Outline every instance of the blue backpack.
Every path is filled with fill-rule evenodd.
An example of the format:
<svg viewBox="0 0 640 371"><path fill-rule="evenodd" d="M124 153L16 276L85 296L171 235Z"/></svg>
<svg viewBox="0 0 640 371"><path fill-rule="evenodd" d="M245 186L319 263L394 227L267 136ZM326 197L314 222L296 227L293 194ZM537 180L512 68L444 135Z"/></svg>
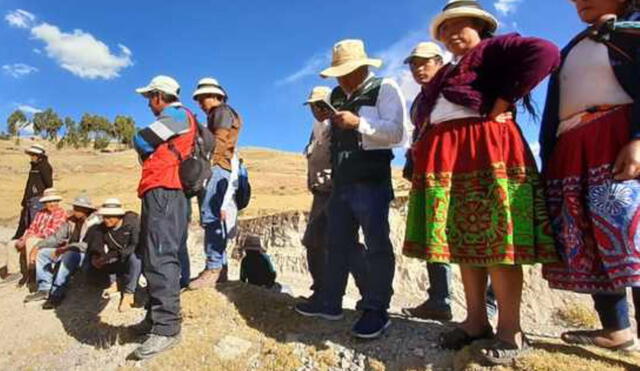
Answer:
<svg viewBox="0 0 640 371"><path fill-rule="evenodd" d="M234 197L237 208L239 211L245 209L249 205L251 197L251 186L249 180L248 169L244 164L243 159L239 159L238 183L238 187L236 190Z"/></svg>

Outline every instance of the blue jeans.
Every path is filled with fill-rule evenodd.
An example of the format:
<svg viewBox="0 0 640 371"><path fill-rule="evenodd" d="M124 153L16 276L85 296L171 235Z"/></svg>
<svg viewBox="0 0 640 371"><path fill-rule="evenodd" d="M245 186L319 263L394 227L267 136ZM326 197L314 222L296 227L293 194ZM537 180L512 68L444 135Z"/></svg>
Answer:
<svg viewBox="0 0 640 371"><path fill-rule="evenodd" d="M329 238L325 270L325 285L321 296L326 306L331 310L342 308L342 299L344 295L349 272L354 272L354 276L361 276L364 283L364 295L361 310L387 310L393 293L392 284L395 266L395 258L390 238L390 229L388 221L389 204L393 197L393 191L390 182L374 183L368 181L343 185L335 185L328 204ZM363 230L366 248L363 254L359 251L358 236L359 228Z"/></svg>
<svg viewBox="0 0 640 371"><path fill-rule="evenodd" d="M58 257L54 257L56 249L52 248L47 248L39 250L36 260L36 275L38 291L45 291L50 292L50 295L59 297L63 296L70 278L82 265L84 260L85 254L74 250L69 250Z"/></svg>
<svg viewBox="0 0 640 371"><path fill-rule="evenodd" d="M427 263L427 269L429 281L429 287L427 291L428 295L428 299L426 303L427 307L434 310L451 311L451 286L452 274L450 264L434 263ZM487 311L490 317L496 314L497 310L496 298L491 285L489 284L487 289L486 298Z"/></svg>
<svg viewBox="0 0 640 371"><path fill-rule="evenodd" d="M216 165L212 169L212 175L207 185L205 193L201 203L201 222L204 228L205 235L204 238L204 247L206 258L206 269L221 269L227 262L226 252L227 236L226 228L220 218L220 213L224 198L229 182L230 172Z"/></svg>
<svg viewBox="0 0 640 371"><path fill-rule="evenodd" d="M134 294L137 288L140 275L142 271L142 262L140 258L137 254L133 253L124 261L120 261L110 264L105 265L99 269L92 266L90 267L89 272L93 279L99 282L104 281L102 278L106 277L111 283L118 282L118 287L123 293Z"/></svg>
<svg viewBox="0 0 640 371"><path fill-rule="evenodd" d="M593 294L594 305L604 330L622 330L631 327L629 316L629 310L626 292L621 293L605 294ZM636 322L640 324L640 288L633 287L632 290L633 301L635 309ZM637 332L640 337L640 325Z"/></svg>
<svg viewBox="0 0 640 371"><path fill-rule="evenodd" d="M178 253L178 257L180 264L180 287L183 288L187 287L190 282L191 271L190 268L190 262L187 243L188 237L188 226L181 243ZM191 222L192 212L192 208L190 200L187 200L188 225Z"/></svg>

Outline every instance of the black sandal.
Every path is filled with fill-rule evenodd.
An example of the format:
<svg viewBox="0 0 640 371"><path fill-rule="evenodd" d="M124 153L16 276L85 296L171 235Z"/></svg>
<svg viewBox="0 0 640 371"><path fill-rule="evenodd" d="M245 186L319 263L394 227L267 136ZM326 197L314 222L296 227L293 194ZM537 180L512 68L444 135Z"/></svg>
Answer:
<svg viewBox="0 0 640 371"><path fill-rule="evenodd" d="M466 331L461 328L457 328L451 331L446 333L442 333L439 338L439 345L442 349L451 350L459 350L475 341L480 340L492 339L494 335L492 327L487 327L481 334L473 336L468 334Z"/></svg>
<svg viewBox="0 0 640 371"><path fill-rule="evenodd" d="M512 364L515 359L524 353L530 350L530 344L528 339L523 334L522 339L522 347L497 339L491 344L478 350L481 363L484 366L490 367L495 366L507 366Z"/></svg>

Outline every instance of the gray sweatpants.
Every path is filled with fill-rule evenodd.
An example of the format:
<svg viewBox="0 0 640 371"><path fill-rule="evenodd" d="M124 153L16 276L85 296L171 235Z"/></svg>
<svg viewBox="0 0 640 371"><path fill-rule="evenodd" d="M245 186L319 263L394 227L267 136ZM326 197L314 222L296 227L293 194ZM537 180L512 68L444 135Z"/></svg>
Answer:
<svg viewBox="0 0 640 371"><path fill-rule="evenodd" d="M150 300L147 315L147 319L151 321L152 327L151 333L164 336L173 336L178 334L181 328L180 307L180 278L181 272L178 252L187 232L188 222L188 210L187 199L182 191L157 188L146 192L142 200L142 208L140 245L143 265L143 271L147 281Z"/></svg>

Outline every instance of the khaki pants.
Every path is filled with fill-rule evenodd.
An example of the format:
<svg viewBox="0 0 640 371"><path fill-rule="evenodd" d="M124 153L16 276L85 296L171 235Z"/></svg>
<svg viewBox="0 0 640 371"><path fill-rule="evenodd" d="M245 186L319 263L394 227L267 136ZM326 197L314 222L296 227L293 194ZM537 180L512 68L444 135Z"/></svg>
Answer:
<svg viewBox="0 0 640 371"><path fill-rule="evenodd" d="M29 254L41 239L36 237L26 238L26 247L24 252L18 251L15 247L17 240L13 240L3 246L5 247L0 251L0 264L3 264L6 268L6 274L22 273L26 273L27 269L27 258Z"/></svg>

